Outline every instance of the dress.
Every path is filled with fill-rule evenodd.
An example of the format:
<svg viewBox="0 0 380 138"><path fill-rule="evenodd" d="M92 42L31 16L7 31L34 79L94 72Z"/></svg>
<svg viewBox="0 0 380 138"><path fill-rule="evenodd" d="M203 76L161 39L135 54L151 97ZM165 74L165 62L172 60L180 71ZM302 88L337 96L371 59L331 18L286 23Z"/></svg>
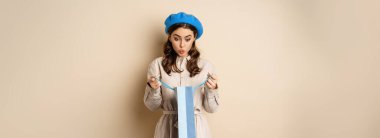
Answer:
<svg viewBox="0 0 380 138"><path fill-rule="evenodd" d="M163 109L163 114L160 118L156 125L154 138L178 138L177 117L176 110L177 112L177 103L175 94L173 90L167 88L162 86L158 89L154 89L147 85L145 90L144 101L145 106L152 111L159 109ZM197 65L201 68L201 72L195 76L191 77L189 73L186 68L187 61L192 57L188 56L186 57L177 57L176 64L179 69L184 71L180 73L177 73L172 71L170 76L165 72L162 66L162 57L158 57L150 63L147 75L148 79L152 77L159 77L164 82L173 87L182 86L196 86L200 84L207 79L207 73L216 74L214 69L212 65L206 60L200 58ZM206 119L204 115L203 116L204 111L211 113L215 112L219 105L219 100L218 89L208 89L206 84L194 91L194 103L196 134L196 138L211 138L211 133Z"/></svg>

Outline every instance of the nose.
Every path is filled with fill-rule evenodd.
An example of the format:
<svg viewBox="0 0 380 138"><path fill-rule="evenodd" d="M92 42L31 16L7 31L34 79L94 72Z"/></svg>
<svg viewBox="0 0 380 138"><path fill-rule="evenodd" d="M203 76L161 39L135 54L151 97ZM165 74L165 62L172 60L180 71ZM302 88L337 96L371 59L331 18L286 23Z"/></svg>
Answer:
<svg viewBox="0 0 380 138"><path fill-rule="evenodd" d="M185 44L183 39L182 41L181 39L180 43L180 47L183 48Z"/></svg>

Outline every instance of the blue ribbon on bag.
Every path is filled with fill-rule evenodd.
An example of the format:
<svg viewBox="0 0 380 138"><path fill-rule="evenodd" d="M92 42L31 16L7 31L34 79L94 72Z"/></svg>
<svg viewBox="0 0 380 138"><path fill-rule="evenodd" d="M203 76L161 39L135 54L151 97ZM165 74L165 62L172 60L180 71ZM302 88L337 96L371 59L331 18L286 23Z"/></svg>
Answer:
<svg viewBox="0 0 380 138"><path fill-rule="evenodd" d="M154 77L156 78L156 80L160 81L163 86L174 91L175 91L175 88L171 87L171 86L164 82L160 79L158 77ZM207 79L200 84L194 87L193 88L194 91L205 84L208 80L210 78L212 78L209 72Z"/></svg>
<svg viewBox="0 0 380 138"><path fill-rule="evenodd" d="M171 86L161 80L159 80L163 86L174 91L175 91L175 88L171 87ZM200 84L194 87L193 86L193 90L195 90L202 86L203 85L208 81L206 80L204 81Z"/></svg>

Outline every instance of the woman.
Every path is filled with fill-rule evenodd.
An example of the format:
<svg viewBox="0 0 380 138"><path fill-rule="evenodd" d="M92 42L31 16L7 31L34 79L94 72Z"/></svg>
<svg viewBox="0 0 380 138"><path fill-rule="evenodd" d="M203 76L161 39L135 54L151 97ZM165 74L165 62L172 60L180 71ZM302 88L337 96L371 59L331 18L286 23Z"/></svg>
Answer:
<svg viewBox="0 0 380 138"><path fill-rule="evenodd" d="M211 135L206 118L203 114L204 111L211 113L215 112L219 105L219 101L217 79L213 66L207 61L200 58L200 54L197 49L195 41L200 38L203 32L203 28L201 23L195 16L181 12L176 14L172 14L165 20L165 31L168 35L168 39L164 46L163 50L164 54L163 57L158 57L150 63L147 76L148 79L145 91L144 100L144 105L152 111L154 111L160 108L163 109L163 114L156 125L155 138L178 138L177 117L177 103L175 94L172 89L165 87L161 87L161 81L172 87L183 86L196 86L206 81L206 83L194 91L194 103L196 134L196 138L211 138Z"/></svg>

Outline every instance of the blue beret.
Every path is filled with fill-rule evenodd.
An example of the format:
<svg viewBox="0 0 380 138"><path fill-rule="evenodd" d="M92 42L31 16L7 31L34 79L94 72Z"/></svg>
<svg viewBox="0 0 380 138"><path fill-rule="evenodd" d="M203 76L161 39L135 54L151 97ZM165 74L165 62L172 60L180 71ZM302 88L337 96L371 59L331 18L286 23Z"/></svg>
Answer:
<svg viewBox="0 0 380 138"><path fill-rule="evenodd" d="M187 14L183 12L178 12L180 13L174 14L169 15L165 21L165 31L168 35L168 29L173 25L179 23L184 23L189 24L193 26L197 29L198 32L197 37L196 39L200 38L203 33L203 28L201 22L194 16L190 14Z"/></svg>

